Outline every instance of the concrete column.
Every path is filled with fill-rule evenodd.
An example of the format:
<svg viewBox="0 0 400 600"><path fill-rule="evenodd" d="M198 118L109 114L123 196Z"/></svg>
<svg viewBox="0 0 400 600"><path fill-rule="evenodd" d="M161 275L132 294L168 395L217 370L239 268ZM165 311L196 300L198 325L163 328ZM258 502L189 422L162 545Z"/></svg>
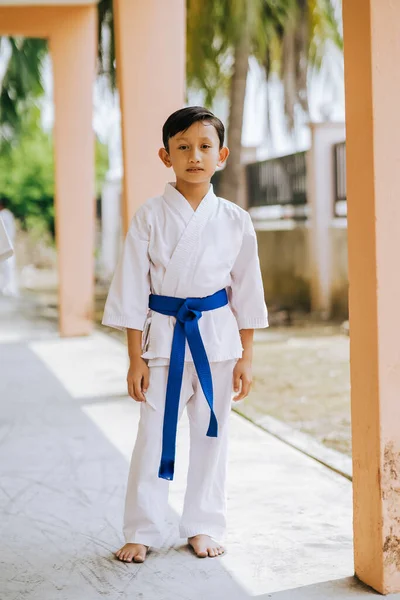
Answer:
<svg viewBox="0 0 400 600"><path fill-rule="evenodd" d="M386 594L400 591L400 345L400 277L399 273L400 239L400 110L400 3L389 0L345 0L343 5L347 134L347 174L350 301L351 377L352 403L355 572L360 579L381 593Z"/></svg>
<svg viewBox="0 0 400 600"><path fill-rule="evenodd" d="M332 298L332 248L330 232L333 216L335 188L334 177L333 145L345 140L345 126L341 123L311 123L311 148L307 155L307 196L310 209L310 228L309 247L311 286L311 309L323 318L329 318L331 312Z"/></svg>
<svg viewBox="0 0 400 600"><path fill-rule="evenodd" d="M69 336L88 334L92 327L94 286L94 236L95 214L94 181L94 137L92 127L92 96L95 73L97 23L97 10L95 6L82 7L70 7L51 32L50 45L53 64L55 117L54 135L56 174L56 193L55 204L59 273L59 291L60 335Z"/></svg>
<svg viewBox="0 0 400 600"><path fill-rule="evenodd" d="M162 145L162 126L169 114L184 106L185 76L185 41L186 19L184 0L148 0L144 3L140 0L114 0L117 70L122 116L122 138L124 173L123 196L123 227L125 233L135 211L148 197L162 193L166 182L174 179L174 173L163 165L157 155L158 150Z"/></svg>

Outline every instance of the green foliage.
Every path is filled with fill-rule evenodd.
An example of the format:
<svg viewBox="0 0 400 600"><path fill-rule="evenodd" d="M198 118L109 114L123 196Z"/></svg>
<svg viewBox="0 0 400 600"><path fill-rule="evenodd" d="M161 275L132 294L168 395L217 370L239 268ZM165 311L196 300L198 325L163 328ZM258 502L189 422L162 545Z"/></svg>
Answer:
<svg viewBox="0 0 400 600"><path fill-rule="evenodd" d="M42 221L54 235L54 209L53 205L54 187L54 174L53 151L51 137L42 131L38 123L38 108L31 111L29 117L25 117L24 122L20 124L20 136L17 144L11 146L7 152L0 153L0 193L8 197L10 202L10 208L25 228L31 220Z"/></svg>
<svg viewBox="0 0 400 600"><path fill-rule="evenodd" d="M204 104L210 108L217 92L226 93L228 89L232 68L231 51L235 40L237 21L235 9L237 5L226 0L207 1L199 0L187 0L187 27L186 70L188 87L203 91L205 95Z"/></svg>
<svg viewBox="0 0 400 600"><path fill-rule="evenodd" d="M22 122L20 135L17 142L0 155L0 194L8 197L10 204L10 208L25 228L33 228L37 231L50 231L54 237L54 165L52 136L41 129L39 120L40 114L39 109L34 108ZM96 193L98 195L108 167L108 160L107 147L96 141Z"/></svg>
<svg viewBox="0 0 400 600"><path fill-rule="evenodd" d="M17 135L20 131L21 123L21 116L34 99L43 95L42 74L43 63L48 51L47 40L18 37L12 38L0 37L0 49L3 55L7 57L7 63L5 73L0 85L0 123L1 145L8 145Z"/></svg>
<svg viewBox="0 0 400 600"><path fill-rule="evenodd" d="M108 149L107 145L102 143L96 138L95 145L95 193L97 198L101 196L101 191L104 180L109 167Z"/></svg>

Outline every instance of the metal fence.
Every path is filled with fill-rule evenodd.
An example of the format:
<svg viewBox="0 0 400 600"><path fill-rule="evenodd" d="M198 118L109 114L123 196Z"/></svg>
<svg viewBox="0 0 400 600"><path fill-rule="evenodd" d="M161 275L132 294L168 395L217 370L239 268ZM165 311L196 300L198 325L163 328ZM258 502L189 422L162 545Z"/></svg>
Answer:
<svg viewBox="0 0 400 600"><path fill-rule="evenodd" d="M254 210L261 215L267 218L282 218L289 217L297 219L305 219L308 215L306 180L306 151L286 156L245 165L248 200L248 208ZM334 217L347 217L346 168L346 142L333 145L334 171ZM222 171L217 171L212 178L214 189L217 194Z"/></svg>
<svg viewBox="0 0 400 600"><path fill-rule="evenodd" d="M342 217L347 215L347 202L346 179L346 143L343 142L333 145L334 163L335 191L334 202L334 215L338 217Z"/></svg>
<svg viewBox="0 0 400 600"><path fill-rule="evenodd" d="M304 205L307 203L306 186L306 153L302 152L274 159L248 164L246 167L246 175L248 194L249 208L264 206L285 205Z"/></svg>

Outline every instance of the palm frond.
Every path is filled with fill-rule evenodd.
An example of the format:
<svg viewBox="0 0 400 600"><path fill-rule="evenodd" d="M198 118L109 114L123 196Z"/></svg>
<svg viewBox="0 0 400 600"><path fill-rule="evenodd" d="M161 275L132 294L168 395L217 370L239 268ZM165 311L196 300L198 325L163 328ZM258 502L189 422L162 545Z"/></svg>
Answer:
<svg viewBox="0 0 400 600"><path fill-rule="evenodd" d="M308 97L308 82L310 69L319 70L330 44L342 50L343 43L338 21L331 0L265 0L262 15L262 19L255 36L255 55L260 64L264 67L266 75L268 81L272 73L276 73L282 82L284 91L284 109L289 130L293 129L295 122L295 114L298 106L307 116L309 112Z"/></svg>
<svg viewBox="0 0 400 600"><path fill-rule="evenodd" d="M16 135L19 129L21 119L20 115L33 100L43 94L42 75L43 63L48 51L47 40L15 37L1 40L8 43L10 52L3 79L0 84L0 129L1 143L7 146Z"/></svg>
<svg viewBox="0 0 400 600"><path fill-rule="evenodd" d="M343 52L343 39L335 13L333 5L331 0L308 0L308 8L310 28L310 34L309 57L310 65L315 66L318 68L321 66L323 57L326 52L328 43L332 43Z"/></svg>

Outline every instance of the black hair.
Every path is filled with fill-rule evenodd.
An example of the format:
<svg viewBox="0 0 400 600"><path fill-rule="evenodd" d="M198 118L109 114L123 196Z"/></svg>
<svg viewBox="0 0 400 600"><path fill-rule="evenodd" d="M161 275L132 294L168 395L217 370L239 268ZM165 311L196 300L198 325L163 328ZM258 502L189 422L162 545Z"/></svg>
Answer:
<svg viewBox="0 0 400 600"><path fill-rule="evenodd" d="M169 152L169 139L177 134L177 133L186 131L192 124L198 121L205 121L211 125L216 129L219 139L221 149L224 144L225 129L222 121L206 108L199 106L190 106L176 111L169 116L163 126L162 133L163 143L167 152Z"/></svg>
<svg viewBox="0 0 400 600"><path fill-rule="evenodd" d="M9 201L8 197L2 194L0 194L0 206L4 206L2 207L7 208Z"/></svg>

